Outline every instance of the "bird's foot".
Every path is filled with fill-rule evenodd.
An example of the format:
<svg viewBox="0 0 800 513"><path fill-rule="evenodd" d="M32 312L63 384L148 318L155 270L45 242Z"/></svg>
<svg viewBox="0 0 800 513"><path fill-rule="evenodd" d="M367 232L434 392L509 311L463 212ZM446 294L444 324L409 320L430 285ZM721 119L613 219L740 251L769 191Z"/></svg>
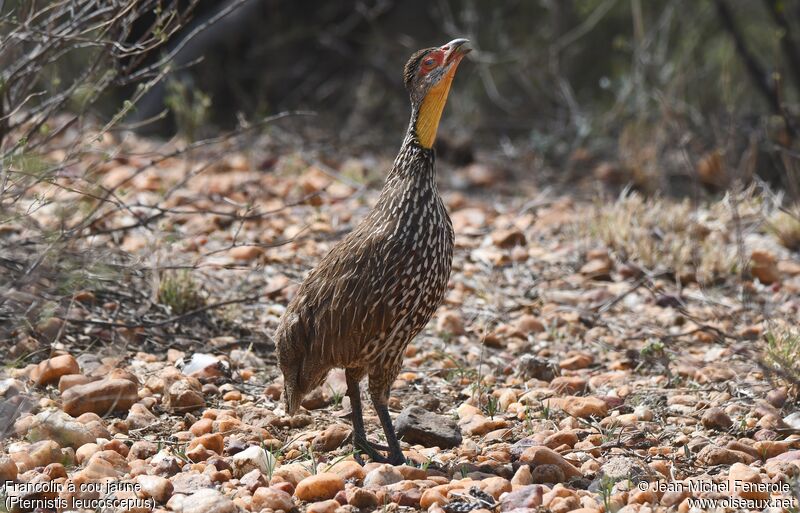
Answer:
<svg viewBox="0 0 800 513"><path fill-rule="evenodd" d="M392 455L384 456L376 451L374 452L365 452L373 462L390 464L396 466L408 464L404 455ZM355 460L360 465L364 467L365 463L360 454L357 452L353 455Z"/></svg>
<svg viewBox="0 0 800 513"><path fill-rule="evenodd" d="M390 452L387 459L387 463L389 463L396 466L408 464L404 454L403 454L401 450L398 454L394 454Z"/></svg>
<svg viewBox="0 0 800 513"><path fill-rule="evenodd" d="M372 461L379 463L389 463L395 465L397 465L405 463L405 459L401 453L399 461L396 455L383 456L380 451L390 452L390 448L386 446L369 442L366 438L354 436L352 440L354 447L357 451L354 455L355 460L363 467L364 463L359 452L369 456Z"/></svg>

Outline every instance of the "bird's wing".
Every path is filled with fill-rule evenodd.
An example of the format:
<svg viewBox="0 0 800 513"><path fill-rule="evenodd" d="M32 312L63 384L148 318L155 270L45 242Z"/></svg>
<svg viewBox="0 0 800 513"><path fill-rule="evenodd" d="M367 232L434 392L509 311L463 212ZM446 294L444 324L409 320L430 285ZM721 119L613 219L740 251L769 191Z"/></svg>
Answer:
<svg viewBox="0 0 800 513"><path fill-rule="evenodd" d="M351 361L357 357L364 344L390 329L396 316L393 299L400 285L402 270L394 257L391 262L381 255L392 254L397 257L397 247L390 253L385 248L391 242L385 231L369 233L364 230L357 229L335 246L309 275L303 283L289 307L297 325L293 331L302 334L307 357L317 357L328 362Z"/></svg>

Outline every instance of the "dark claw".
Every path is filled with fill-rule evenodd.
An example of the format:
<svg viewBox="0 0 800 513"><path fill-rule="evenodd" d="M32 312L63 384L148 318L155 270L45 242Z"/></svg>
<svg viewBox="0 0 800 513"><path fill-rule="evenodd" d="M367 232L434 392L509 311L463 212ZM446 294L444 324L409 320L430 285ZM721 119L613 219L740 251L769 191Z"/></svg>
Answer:
<svg viewBox="0 0 800 513"><path fill-rule="evenodd" d="M353 442L354 448L370 457L372 461L379 463L390 463L389 459L383 456L379 451L388 451L387 447L378 444L374 444L365 439L353 436ZM363 466L365 464L357 452L354 457L359 464Z"/></svg>
<svg viewBox="0 0 800 513"><path fill-rule="evenodd" d="M403 465L407 463L405 456L401 451L400 454L390 454L388 459L387 462L391 464L396 466L401 465Z"/></svg>

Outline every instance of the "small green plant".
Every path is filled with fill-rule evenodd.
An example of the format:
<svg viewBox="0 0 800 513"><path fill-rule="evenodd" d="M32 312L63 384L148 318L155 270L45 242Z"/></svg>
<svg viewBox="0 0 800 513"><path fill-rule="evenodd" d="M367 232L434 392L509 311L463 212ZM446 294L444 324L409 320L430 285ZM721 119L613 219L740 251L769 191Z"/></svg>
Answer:
<svg viewBox="0 0 800 513"><path fill-rule="evenodd" d="M617 510L611 502L611 498L613 493L613 489L615 484L615 480L607 476L603 476L600 483L599 490L603 503L605 511L609 513L613 512Z"/></svg>
<svg viewBox="0 0 800 513"><path fill-rule="evenodd" d="M672 379L672 374L669 366L670 356L663 341L659 339L649 339L639 353L640 361L636 367L637 372L642 367L654 367L661 366L670 380Z"/></svg>
<svg viewBox="0 0 800 513"><path fill-rule="evenodd" d="M615 420L606 428L600 428L602 437L602 441L604 444L616 441L619 437L620 433L619 429L619 425Z"/></svg>
<svg viewBox="0 0 800 513"><path fill-rule="evenodd" d="M390 513L394 511L395 509L393 508L394 504L390 500L390 493L389 495L388 493L383 495L383 503L381 508L381 512L384 513Z"/></svg>
<svg viewBox="0 0 800 513"><path fill-rule="evenodd" d="M336 410L341 409L341 405L344 395L342 392L335 390L332 386L328 385L330 389L331 393L331 399L333 404L333 408Z"/></svg>
<svg viewBox="0 0 800 513"><path fill-rule="evenodd" d="M596 420L591 418L587 419L581 418L577 418L578 422L584 425L588 428L595 430L601 435L603 443L618 441L624 429L616 420L605 426Z"/></svg>
<svg viewBox="0 0 800 513"><path fill-rule="evenodd" d="M660 340L652 339L647 341L646 345L640 350L640 354L643 359L649 359L655 356L659 356L663 353L665 348L663 342Z"/></svg>
<svg viewBox="0 0 800 513"><path fill-rule="evenodd" d="M547 326L547 330L549 338L554 341L559 341L562 336L560 332L556 323L551 323Z"/></svg>
<svg viewBox="0 0 800 513"><path fill-rule="evenodd" d="M180 444L181 445L176 445L173 452L180 459L186 463L192 463L189 459L186 454L186 445Z"/></svg>
<svg viewBox="0 0 800 513"><path fill-rule="evenodd" d="M542 402L541 405L540 413L540 417L544 420L548 421L551 419L552 413L551 408Z"/></svg>
<svg viewBox="0 0 800 513"><path fill-rule="evenodd" d="M484 411L492 420L499 411L499 399L495 395L491 393L487 395L486 402L484 406Z"/></svg>
<svg viewBox="0 0 800 513"><path fill-rule="evenodd" d="M324 472L329 472L333 466L351 456L355 457L359 450L355 449L334 459L325 467Z"/></svg>
<svg viewBox="0 0 800 513"><path fill-rule="evenodd" d="M269 456L268 461L267 476L270 481L273 476L274 471L278 464L279 459L283 457L284 446L273 450L271 447L264 445L263 440L261 445L268 455Z"/></svg>
<svg viewBox="0 0 800 513"><path fill-rule="evenodd" d="M445 359L451 361L455 366L446 370L445 379L452 382L462 382L466 380L472 380L476 378L478 374L476 369L470 368L461 364L461 363L452 356L446 353L442 352L439 354Z"/></svg>
<svg viewBox="0 0 800 513"><path fill-rule="evenodd" d="M769 457L769 453L767 447L762 447L760 452L761 460L763 461L767 461ZM747 426L744 422L744 418L742 424L745 424L745 428Z"/></svg>
<svg viewBox="0 0 800 513"><path fill-rule="evenodd" d="M190 87L180 80L172 80L167 83L167 94L165 98L165 103L172 112L179 131L188 141L194 141L199 134L200 130L208 120L211 104L211 98L200 90L194 87Z"/></svg>
<svg viewBox="0 0 800 513"><path fill-rule="evenodd" d="M433 457L429 456L426 460L426 461L421 464L420 467L423 471L427 471L433 461Z"/></svg>
<svg viewBox="0 0 800 513"><path fill-rule="evenodd" d="M309 444L306 448L304 452L310 463L310 467L308 468L309 472L313 475L317 475L317 458L315 453L311 444Z"/></svg>
<svg viewBox="0 0 800 513"><path fill-rule="evenodd" d="M185 270L177 272L170 272L163 275L159 284L158 293L158 302L163 305L168 306L174 314L181 315L201 307L205 304L204 297L200 294L198 285L190 273Z"/></svg>
<svg viewBox="0 0 800 513"><path fill-rule="evenodd" d="M20 369L25 367L28 362L28 358L34 353L26 353L18 356L12 360L12 359L7 360L3 365L5 368L12 369Z"/></svg>
<svg viewBox="0 0 800 513"><path fill-rule="evenodd" d="M533 423L533 420L530 407L526 405L524 412L524 420L523 425L526 433L531 434L535 431Z"/></svg>

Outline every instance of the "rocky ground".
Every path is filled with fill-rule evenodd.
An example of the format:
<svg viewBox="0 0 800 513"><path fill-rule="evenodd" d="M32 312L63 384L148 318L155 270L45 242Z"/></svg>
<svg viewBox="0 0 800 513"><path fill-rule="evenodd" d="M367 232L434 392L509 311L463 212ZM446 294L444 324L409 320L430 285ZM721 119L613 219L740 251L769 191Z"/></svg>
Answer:
<svg viewBox="0 0 800 513"><path fill-rule="evenodd" d="M269 335L303 275L374 204L387 158L356 158L333 162L267 147L249 153L227 150L222 160L195 155L153 160L151 143L127 139L127 157L82 164L115 199L99 205L84 238L37 270L40 274L7 290L5 321L25 306L29 323L5 331L6 365L0 373L0 478L10 511L35 510L11 499L60 499L61 510L206 513L296 511L339 513L378 510L478 511L607 512L742 510L797 511L800 441L797 377L800 260L771 231L777 212L766 194L750 190L701 206L636 196L584 201L505 174L497 164L441 165L442 189L457 233L454 269L446 301L426 330L407 348L404 369L393 386L390 406L403 441L407 465L358 464L353 457L343 374L334 371L294 418L285 416ZM53 200L32 211L37 229L74 220L94 204L77 193L81 180L67 173L54 184L39 184L31 190L31 205L43 197ZM4 248L23 248L33 226L16 220L2 229ZM79 286L79 292L42 297L62 280ZM372 439L382 440L377 418L368 407L366 420Z"/></svg>

